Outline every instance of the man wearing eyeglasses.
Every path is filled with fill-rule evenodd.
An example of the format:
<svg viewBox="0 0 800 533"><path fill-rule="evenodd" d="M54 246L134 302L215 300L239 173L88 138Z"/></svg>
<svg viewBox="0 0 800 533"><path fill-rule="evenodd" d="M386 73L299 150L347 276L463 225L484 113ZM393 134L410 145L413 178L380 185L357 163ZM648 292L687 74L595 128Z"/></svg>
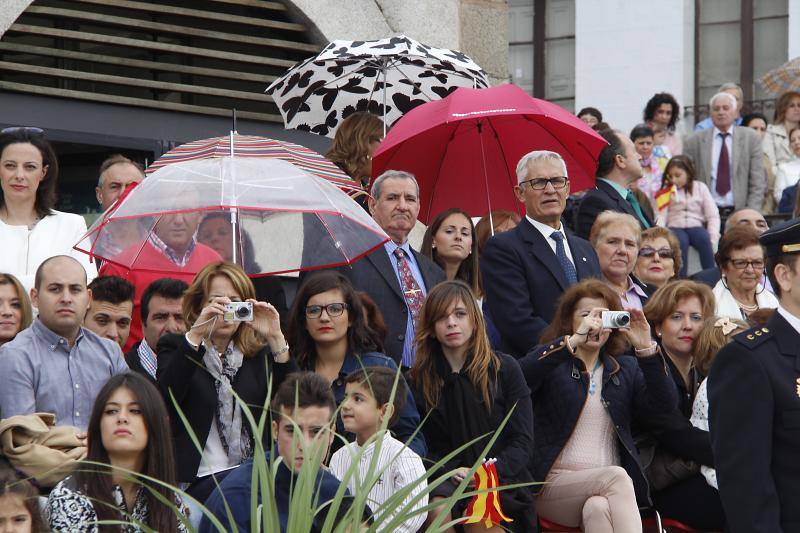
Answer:
<svg viewBox="0 0 800 533"><path fill-rule="evenodd" d="M568 288L584 278L601 275L597 256L589 243L566 230L561 221L569 191L569 181L564 160L558 153L547 151L534 151L523 156L517 166L518 185L514 188L517 199L525 204L526 216L515 229L493 236L487 243L480 262L489 313L501 336L502 350L518 358L523 356L538 343L540 334L552 319L558 298Z"/></svg>
<svg viewBox="0 0 800 533"><path fill-rule="evenodd" d="M618 131L606 130L598 133L609 143L601 152L598 159L596 187L586 193L578 208L576 233L582 238L588 239L593 224L599 214L607 210L625 213L635 217L643 230L654 226L654 223L629 187L642 176L642 168L633 142L625 135Z"/></svg>

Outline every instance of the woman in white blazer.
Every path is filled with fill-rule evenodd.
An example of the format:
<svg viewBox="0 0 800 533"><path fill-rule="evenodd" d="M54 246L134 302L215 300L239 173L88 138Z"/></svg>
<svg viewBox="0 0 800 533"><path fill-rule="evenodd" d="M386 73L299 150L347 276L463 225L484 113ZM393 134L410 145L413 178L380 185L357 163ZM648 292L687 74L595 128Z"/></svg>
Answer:
<svg viewBox="0 0 800 533"><path fill-rule="evenodd" d="M20 280L27 291L34 286L34 279L37 268L47 258L57 255L69 255L78 260L86 269L88 281L97 275L95 264L90 263L89 256L72 248L87 230L84 219L79 215L55 211L58 170L57 158L50 144L45 140L43 131L37 128L20 127L4 129L0 135L0 245L0 272L12 274Z"/></svg>

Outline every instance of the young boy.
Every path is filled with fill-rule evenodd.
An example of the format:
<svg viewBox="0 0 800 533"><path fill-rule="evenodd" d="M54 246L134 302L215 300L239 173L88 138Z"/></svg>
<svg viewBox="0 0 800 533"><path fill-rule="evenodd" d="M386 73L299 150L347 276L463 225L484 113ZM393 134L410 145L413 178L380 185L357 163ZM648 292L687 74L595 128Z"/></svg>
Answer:
<svg viewBox="0 0 800 533"><path fill-rule="evenodd" d="M367 476L379 474L379 478L369 489L367 505L376 512L376 523L388 524L397 513L410 516L392 531L413 533L421 528L426 518L426 513L410 515L427 504L429 499L425 496L409 508L411 500L428 486L425 480L426 472L419 455L391 436L388 431L378 434L388 416L386 427L390 427L403 405L407 394L405 382L402 377L398 380L393 403L390 396L395 382L396 370L384 367L367 367L349 374L345 379L346 391L340 412L345 429L356 435L356 440L337 451L331 458L330 471L343 482L347 481L350 492L355 493L364 487ZM377 511L392 495L412 483L416 487L404 499L403 503L392 508L390 516L383 516ZM358 462L354 471L347 475L354 461Z"/></svg>
<svg viewBox="0 0 800 533"><path fill-rule="evenodd" d="M305 459L315 459L321 463L326 457L334 435L333 416L336 409L335 400L329 383L319 375L312 372L302 372L290 375L275 392L271 405L272 417L272 434L277 446L277 456L282 458L275 480L275 498L281 531L286 532L288 525L290 497L304 492L298 475ZM214 491L205 503L205 507L230 531L234 530L226 511L226 502L235 521L236 530L240 532L259 531L255 524L251 527L251 489L253 462L252 458L232 471ZM321 467L317 474L313 492L317 498L311 508L319 508L334 498L341 482ZM200 533L217 532L210 520L204 515L199 528ZM318 525L324 523L325 517L322 511L313 522ZM263 506L271 505L259 496L258 500ZM260 530L265 531L270 529L268 524L263 524ZM337 511L337 516L342 516L347 509Z"/></svg>

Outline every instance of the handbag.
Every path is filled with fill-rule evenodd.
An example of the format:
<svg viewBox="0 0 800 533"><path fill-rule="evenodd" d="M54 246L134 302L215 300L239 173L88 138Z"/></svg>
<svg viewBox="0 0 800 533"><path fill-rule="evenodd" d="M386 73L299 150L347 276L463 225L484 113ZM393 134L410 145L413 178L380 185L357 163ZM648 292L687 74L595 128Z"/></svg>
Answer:
<svg viewBox="0 0 800 533"><path fill-rule="evenodd" d="M678 456L658 446L657 440L651 436L645 436L636 442L639 452L639 457L643 470L652 490L657 491L664 489L678 482L686 479L700 472L700 464Z"/></svg>

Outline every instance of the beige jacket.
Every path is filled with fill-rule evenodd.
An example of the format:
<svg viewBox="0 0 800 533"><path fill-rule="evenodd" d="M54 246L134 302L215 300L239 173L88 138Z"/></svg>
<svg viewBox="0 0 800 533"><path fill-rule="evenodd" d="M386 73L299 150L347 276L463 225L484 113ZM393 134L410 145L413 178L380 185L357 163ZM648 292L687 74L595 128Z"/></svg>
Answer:
<svg viewBox="0 0 800 533"><path fill-rule="evenodd" d="M789 144L788 133L783 124L770 124L767 127L762 146L765 155L769 158L773 175L777 175L777 169L779 165L795 158Z"/></svg>
<svg viewBox="0 0 800 533"><path fill-rule="evenodd" d="M77 437L79 429L71 426L54 426L55 416L49 413L36 413L31 415L16 415L0 421L0 454L4 455L16 469L35 479L40 486L51 487L70 474L77 464L86 457L87 448Z"/></svg>

